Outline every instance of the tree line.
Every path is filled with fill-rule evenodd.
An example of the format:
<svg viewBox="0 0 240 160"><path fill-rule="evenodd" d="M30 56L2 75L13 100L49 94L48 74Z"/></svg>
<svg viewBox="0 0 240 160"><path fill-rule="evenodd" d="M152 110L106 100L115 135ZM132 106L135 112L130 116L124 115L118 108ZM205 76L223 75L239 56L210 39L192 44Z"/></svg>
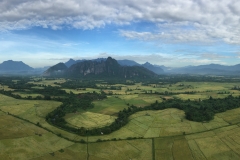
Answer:
<svg viewBox="0 0 240 160"><path fill-rule="evenodd" d="M91 102L95 98L91 99L91 98L86 101L81 100L81 104L76 103L75 101L73 105L71 100L66 103L64 103L59 107L55 110L47 115L46 120L51 124L59 127L68 131L73 132L82 136L91 135L95 135L108 134L119 129L125 125L129 122L129 116L135 113L140 111L153 110L161 110L169 108L176 108L184 111L187 119L192 121L201 122L209 121L213 119L215 114L239 107L240 105L240 97L234 97L231 95L223 99L214 99L211 97L206 100L192 101L188 100L174 99L166 100L161 103L156 102L148 106L144 107L137 107L133 105L118 112L118 117L113 123L108 126L97 128L89 129L84 127L76 128L69 126L64 119L65 114L76 110L72 110L72 106L88 106L81 109L87 109L92 107ZM99 98L105 98L104 96Z"/></svg>

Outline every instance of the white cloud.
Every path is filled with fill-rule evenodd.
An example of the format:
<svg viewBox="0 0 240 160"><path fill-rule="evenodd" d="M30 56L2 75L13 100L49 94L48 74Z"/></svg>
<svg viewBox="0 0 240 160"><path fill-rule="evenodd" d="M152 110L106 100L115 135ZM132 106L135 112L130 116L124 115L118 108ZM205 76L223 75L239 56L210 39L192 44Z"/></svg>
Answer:
<svg viewBox="0 0 240 160"><path fill-rule="evenodd" d="M114 59L121 60L127 59L128 60L132 60L139 63L140 64L142 64L146 62L150 62L151 64L162 65L173 67L182 67L188 65L200 65L214 63L223 64L227 64L221 60L224 58L214 53L190 54L192 55L187 55L171 54L157 53L153 54L137 55L127 55L129 54L123 55L119 55L107 53L101 53L96 55L88 56L74 57L72 58L76 60L83 59L91 59L102 58L113 57Z"/></svg>
<svg viewBox="0 0 240 160"><path fill-rule="evenodd" d="M226 63L221 61L221 60L206 59L194 59L188 58L184 58L179 60L179 64L183 64L186 63L184 64L188 63L187 64L196 66L199 65L209 64L213 63L218 64L226 64Z"/></svg>
<svg viewBox="0 0 240 160"><path fill-rule="evenodd" d="M193 24L189 23L184 24L180 23L166 23L164 24L158 25L159 29L159 32L142 32L125 30L121 30L120 33L121 36L131 39L138 39L148 41L158 41L174 43L185 42L199 42L207 44L216 42L220 42L222 41L229 44L235 44L239 45L240 43L240 27L227 26L218 26L218 27L206 25L202 25L194 23ZM239 25L240 26L240 22Z"/></svg>
<svg viewBox="0 0 240 160"><path fill-rule="evenodd" d="M195 41L210 42L218 40L233 44L240 44L240 0L186 0L182 1L176 0L169 0L165 1L161 0L143 0L139 1L133 0L89 0L87 1L71 0L3 0L0 3L0 27L2 31L5 30L28 29L34 26L48 27L55 30L60 29L64 26L82 29L90 29L102 27L109 24L115 24L119 25L130 24L133 22L145 21L152 22L159 26L160 33L146 32L142 33L130 31L121 31L122 35L131 38L139 38L145 40L154 40L158 39L168 41L182 42ZM185 29L190 26L193 30Z"/></svg>
<svg viewBox="0 0 240 160"><path fill-rule="evenodd" d="M131 54L121 55L106 53L101 53L97 54L89 56L74 57L75 60L80 59L89 59L104 58L111 57L118 60L122 60L126 59L129 60L133 60L141 64L146 62L150 62L154 64L158 64L166 62L170 60L171 60L171 56L169 56L166 54L159 53L157 54L153 54L137 55Z"/></svg>
<svg viewBox="0 0 240 160"><path fill-rule="evenodd" d="M240 58L240 50L239 52L235 52L236 56L237 54L236 58Z"/></svg>
<svg viewBox="0 0 240 160"><path fill-rule="evenodd" d="M201 55L200 53L200 58L203 59L207 58L208 59L212 60L216 60L216 61L221 59L230 58L230 56L225 56L214 53L202 53Z"/></svg>

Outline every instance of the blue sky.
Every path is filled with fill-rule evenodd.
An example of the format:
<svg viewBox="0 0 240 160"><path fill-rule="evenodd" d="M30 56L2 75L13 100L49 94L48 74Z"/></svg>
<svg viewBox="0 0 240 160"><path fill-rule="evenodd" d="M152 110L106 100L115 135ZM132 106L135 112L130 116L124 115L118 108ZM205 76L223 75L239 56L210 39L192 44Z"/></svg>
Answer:
<svg viewBox="0 0 240 160"><path fill-rule="evenodd" d="M204 0L188 0L184 1L174 0L163 1L159 0L143 0L139 1L133 0L90 0L86 1L72 0L37 0L33 1L29 0L2 0L0 4L0 63L10 59L17 61L22 61L33 67L51 66L59 62L66 62L69 58L78 59L104 58L111 56L116 59L129 59L141 63L149 62L155 64L176 67L191 65L198 65L214 63L229 65L240 64L240 2L237 0L214 0L210 1Z"/></svg>

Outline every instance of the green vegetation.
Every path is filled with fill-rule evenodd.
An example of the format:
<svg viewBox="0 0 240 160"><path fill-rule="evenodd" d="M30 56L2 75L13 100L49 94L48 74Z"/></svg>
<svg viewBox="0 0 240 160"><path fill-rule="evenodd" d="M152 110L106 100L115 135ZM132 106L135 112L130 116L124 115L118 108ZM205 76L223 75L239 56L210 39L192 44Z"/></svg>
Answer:
<svg viewBox="0 0 240 160"><path fill-rule="evenodd" d="M74 102L73 98L70 101L66 102L55 110L46 116L46 120L50 123L54 125L58 126L67 130L83 136L86 135L100 135L103 133L108 134L119 129L123 126L127 124L129 120L129 116L137 112L147 110L161 110L169 108L175 108L180 109L185 111L186 119L199 122L208 121L213 120L215 113L223 112L230 109L238 108L240 103L240 97L236 98L229 96L223 99L213 99L211 96L208 100L190 101L191 100L185 101L177 99L173 99L159 103L157 101L153 104L149 106L143 107L145 108L139 107L133 106L133 105L118 112L118 118L108 126L94 128L88 129L84 127L78 128L67 125L67 124L64 118L65 114L71 112L76 112L77 108L75 106L79 108L86 109L91 107L91 99L85 95L85 97L81 100ZM95 93L95 95L99 98L105 98ZM84 106L86 108L81 108ZM89 99L89 101L85 100Z"/></svg>
<svg viewBox="0 0 240 160"><path fill-rule="evenodd" d="M134 80L129 81L117 80L96 80L88 81L90 80L72 79L74 80L54 79L21 78L13 77L17 79L9 81L9 77L2 80L3 85L10 84L12 90L0 90L1 93L18 99L39 100L53 100L62 102L62 105L46 115L46 120L50 124L80 135L100 135L104 132L106 134L112 133L128 123L129 121L129 116L137 112L145 110L162 110L168 108L175 108L184 110L187 119L200 122L213 120L214 114L238 107L239 98L236 98L239 94L236 81L232 84L228 84L216 82L178 82L174 84L172 82L176 79L181 79L181 77L170 77L172 76L158 80L154 79L141 83ZM118 116L114 121L109 121L106 123L89 126L86 122L81 124L84 126L76 125L74 123L78 118L83 119L81 117L71 118L66 122L65 115L80 112L83 116L85 111ZM74 86L77 91L84 91L77 95L70 90L74 90ZM215 81L220 78L216 78L202 77L206 79ZM43 85L50 82L54 85ZM196 78L189 76L187 80ZM235 81L234 77L231 81ZM162 83L162 79L166 80ZM91 93L86 91L93 91ZM29 96L23 96L24 94ZM210 86L215 86L210 88Z"/></svg>
<svg viewBox="0 0 240 160"><path fill-rule="evenodd" d="M80 113L74 113L68 114L63 118L66 120L67 124L71 126L77 127L79 128L84 126L84 127L89 129L92 128L96 128L106 126L112 123L116 118L117 117L113 116L102 114L90 112L82 112L84 113L78 112Z"/></svg>
<svg viewBox="0 0 240 160"><path fill-rule="evenodd" d="M239 100L240 92L239 88L240 84L239 79L228 77L206 77L182 76L166 76L156 80L125 80L103 79L99 80L67 79L48 79L32 77L0 77L0 159L107 159L239 159L239 147L240 142L238 134L240 130L240 115Z"/></svg>

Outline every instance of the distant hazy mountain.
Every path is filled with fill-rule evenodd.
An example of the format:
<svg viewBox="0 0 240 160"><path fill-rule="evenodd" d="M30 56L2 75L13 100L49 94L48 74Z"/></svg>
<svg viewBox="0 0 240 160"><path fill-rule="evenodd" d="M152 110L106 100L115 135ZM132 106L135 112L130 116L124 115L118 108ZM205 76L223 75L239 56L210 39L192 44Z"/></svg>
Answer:
<svg viewBox="0 0 240 160"><path fill-rule="evenodd" d="M189 74L214 75L240 75L240 64L232 66L228 66L217 64L213 64L194 66L189 66L177 68L165 67L167 66L154 65L148 62L147 62L143 64L142 65L132 60L117 60L118 63L122 66L142 66L152 71L157 74ZM77 64L76 63L85 61L87 60L77 60L77 61L70 59L69 61L64 64L67 64L65 65L69 67L73 64ZM102 61L106 61L106 59L104 58L101 58L92 60L93 61L101 62Z"/></svg>
<svg viewBox="0 0 240 160"><path fill-rule="evenodd" d="M65 64L68 68L69 67L74 64L76 63L76 61L72 59L69 59L69 61L65 62Z"/></svg>
<svg viewBox="0 0 240 160"><path fill-rule="evenodd" d="M157 65L153 65L148 62L147 62L142 65L142 66L152 71L157 74L163 74L164 72L164 71L161 67Z"/></svg>
<svg viewBox="0 0 240 160"><path fill-rule="evenodd" d="M240 64L232 66L228 66L216 64L211 64L207 65L191 66L190 66L178 68L173 69L169 71L170 73L187 74L200 74L204 75L208 74L215 75L240 75Z"/></svg>
<svg viewBox="0 0 240 160"><path fill-rule="evenodd" d="M52 66L44 66L46 67L34 68L34 70L39 72L42 71L43 72L50 68Z"/></svg>
<svg viewBox="0 0 240 160"><path fill-rule="evenodd" d="M148 70L152 71L157 74L163 74L164 72L164 70L160 67L162 66L154 65L153 65L149 63L148 62L142 65L132 60L128 60L124 59L126 60L117 60L118 63L122 66L143 66L145 68L150 69ZM76 61L72 59L69 60L69 61L64 64L68 67L73 66L71 65L81 62L86 61L88 60L76 60ZM100 58L91 60L92 61L100 62L102 61L106 61L106 59L104 58Z"/></svg>
<svg viewBox="0 0 240 160"><path fill-rule="evenodd" d="M112 76L116 75L130 77L144 75L150 75L149 70L157 74L189 74L212 75L240 75L240 64L235 65L231 66L227 66L218 64L213 64L194 66L189 66L177 68L166 67L164 66L154 65L148 62L144 63L142 65L132 60L117 60L113 59L113 61L116 61L118 65L117 70L113 70ZM9 60L4 62L0 64L0 74L18 74L25 75L23 74L32 75L37 75L41 74L48 75L58 75L64 73L73 74L80 74L76 72L74 73L69 70L75 70L74 67L80 67L82 71L83 75L89 74L89 73L93 74L92 68L94 70L94 74L99 74L101 69L105 73L101 73L103 75L105 74L110 76L111 71L111 67L114 67L114 65L107 65L106 61L110 59L102 58L90 60L75 60L71 59L65 63L60 63L54 66L50 67L36 68L34 69L21 61L15 61ZM108 66L108 72L104 67ZM90 69L90 70L83 69L85 68ZM147 77L149 76L142 76Z"/></svg>
<svg viewBox="0 0 240 160"><path fill-rule="evenodd" d="M78 60L68 59L70 60L65 63L65 64L68 68L72 66L72 65L80 62L87 61L86 59ZM97 58L99 59L94 59L91 61L98 61L96 62L104 61L107 59L105 58Z"/></svg>
<svg viewBox="0 0 240 160"><path fill-rule="evenodd" d="M123 66L133 66L137 65L135 66L139 66L141 65L136 62L131 60L117 60L118 63ZM84 59L80 60L75 60L71 59L64 64L68 67L69 67L74 64L85 61L88 61ZM96 59L92 59L91 61L95 61L99 62L102 61L106 61L106 58L100 58Z"/></svg>
<svg viewBox="0 0 240 160"><path fill-rule="evenodd" d="M0 71L3 72L19 72L27 71L31 71L35 70L31 67L27 65L21 61L17 61L7 60L9 61L4 61L4 62L0 64Z"/></svg>
<svg viewBox="0 0 240 160"><path fill-rule="evenodd" d="M59 63L55 65L46 70L43 74L43 76L49 76L60 75L64 73L65 73L65 71L69 68L63 63Z"/></svg>
<svg viewBox="0 0 240 160"><path fill-rule="evenodd" d="M170 71L171 69L172 71L172 67L167 67L163 65L156 65L163 69L164 72L166 73Z"/></svg>
<svg viewBox="0 0 240 160"><path fill-rule="evenodd" d="M142 66L140 64L132 60L117 60L120 65L125 66Z"/></svg>
<svg viewBox="0 0 240 160"><path fill-rule="evenodd" d="M81 60L76 60L70 59L70 60L65 63L65 64L68 68L74 64L81 62L86 61L85 59Z"/></svg>
<svg viewBox="0 0 240 160"><path fill-rule="evenodd" d="M46 76L58 75L59 73L63 73L68 76L81 77L112 77L117 78L115 77L122 78L131 78L135 77L142 78L147 78L156 77L157 75L153 72L141 66L122 66L114 59L110 57L109 57L105 60L101 59L91 60L87 60L74 64L66 70L66 65L62 63L54 66L48 69L44 74Z"/></svg>

